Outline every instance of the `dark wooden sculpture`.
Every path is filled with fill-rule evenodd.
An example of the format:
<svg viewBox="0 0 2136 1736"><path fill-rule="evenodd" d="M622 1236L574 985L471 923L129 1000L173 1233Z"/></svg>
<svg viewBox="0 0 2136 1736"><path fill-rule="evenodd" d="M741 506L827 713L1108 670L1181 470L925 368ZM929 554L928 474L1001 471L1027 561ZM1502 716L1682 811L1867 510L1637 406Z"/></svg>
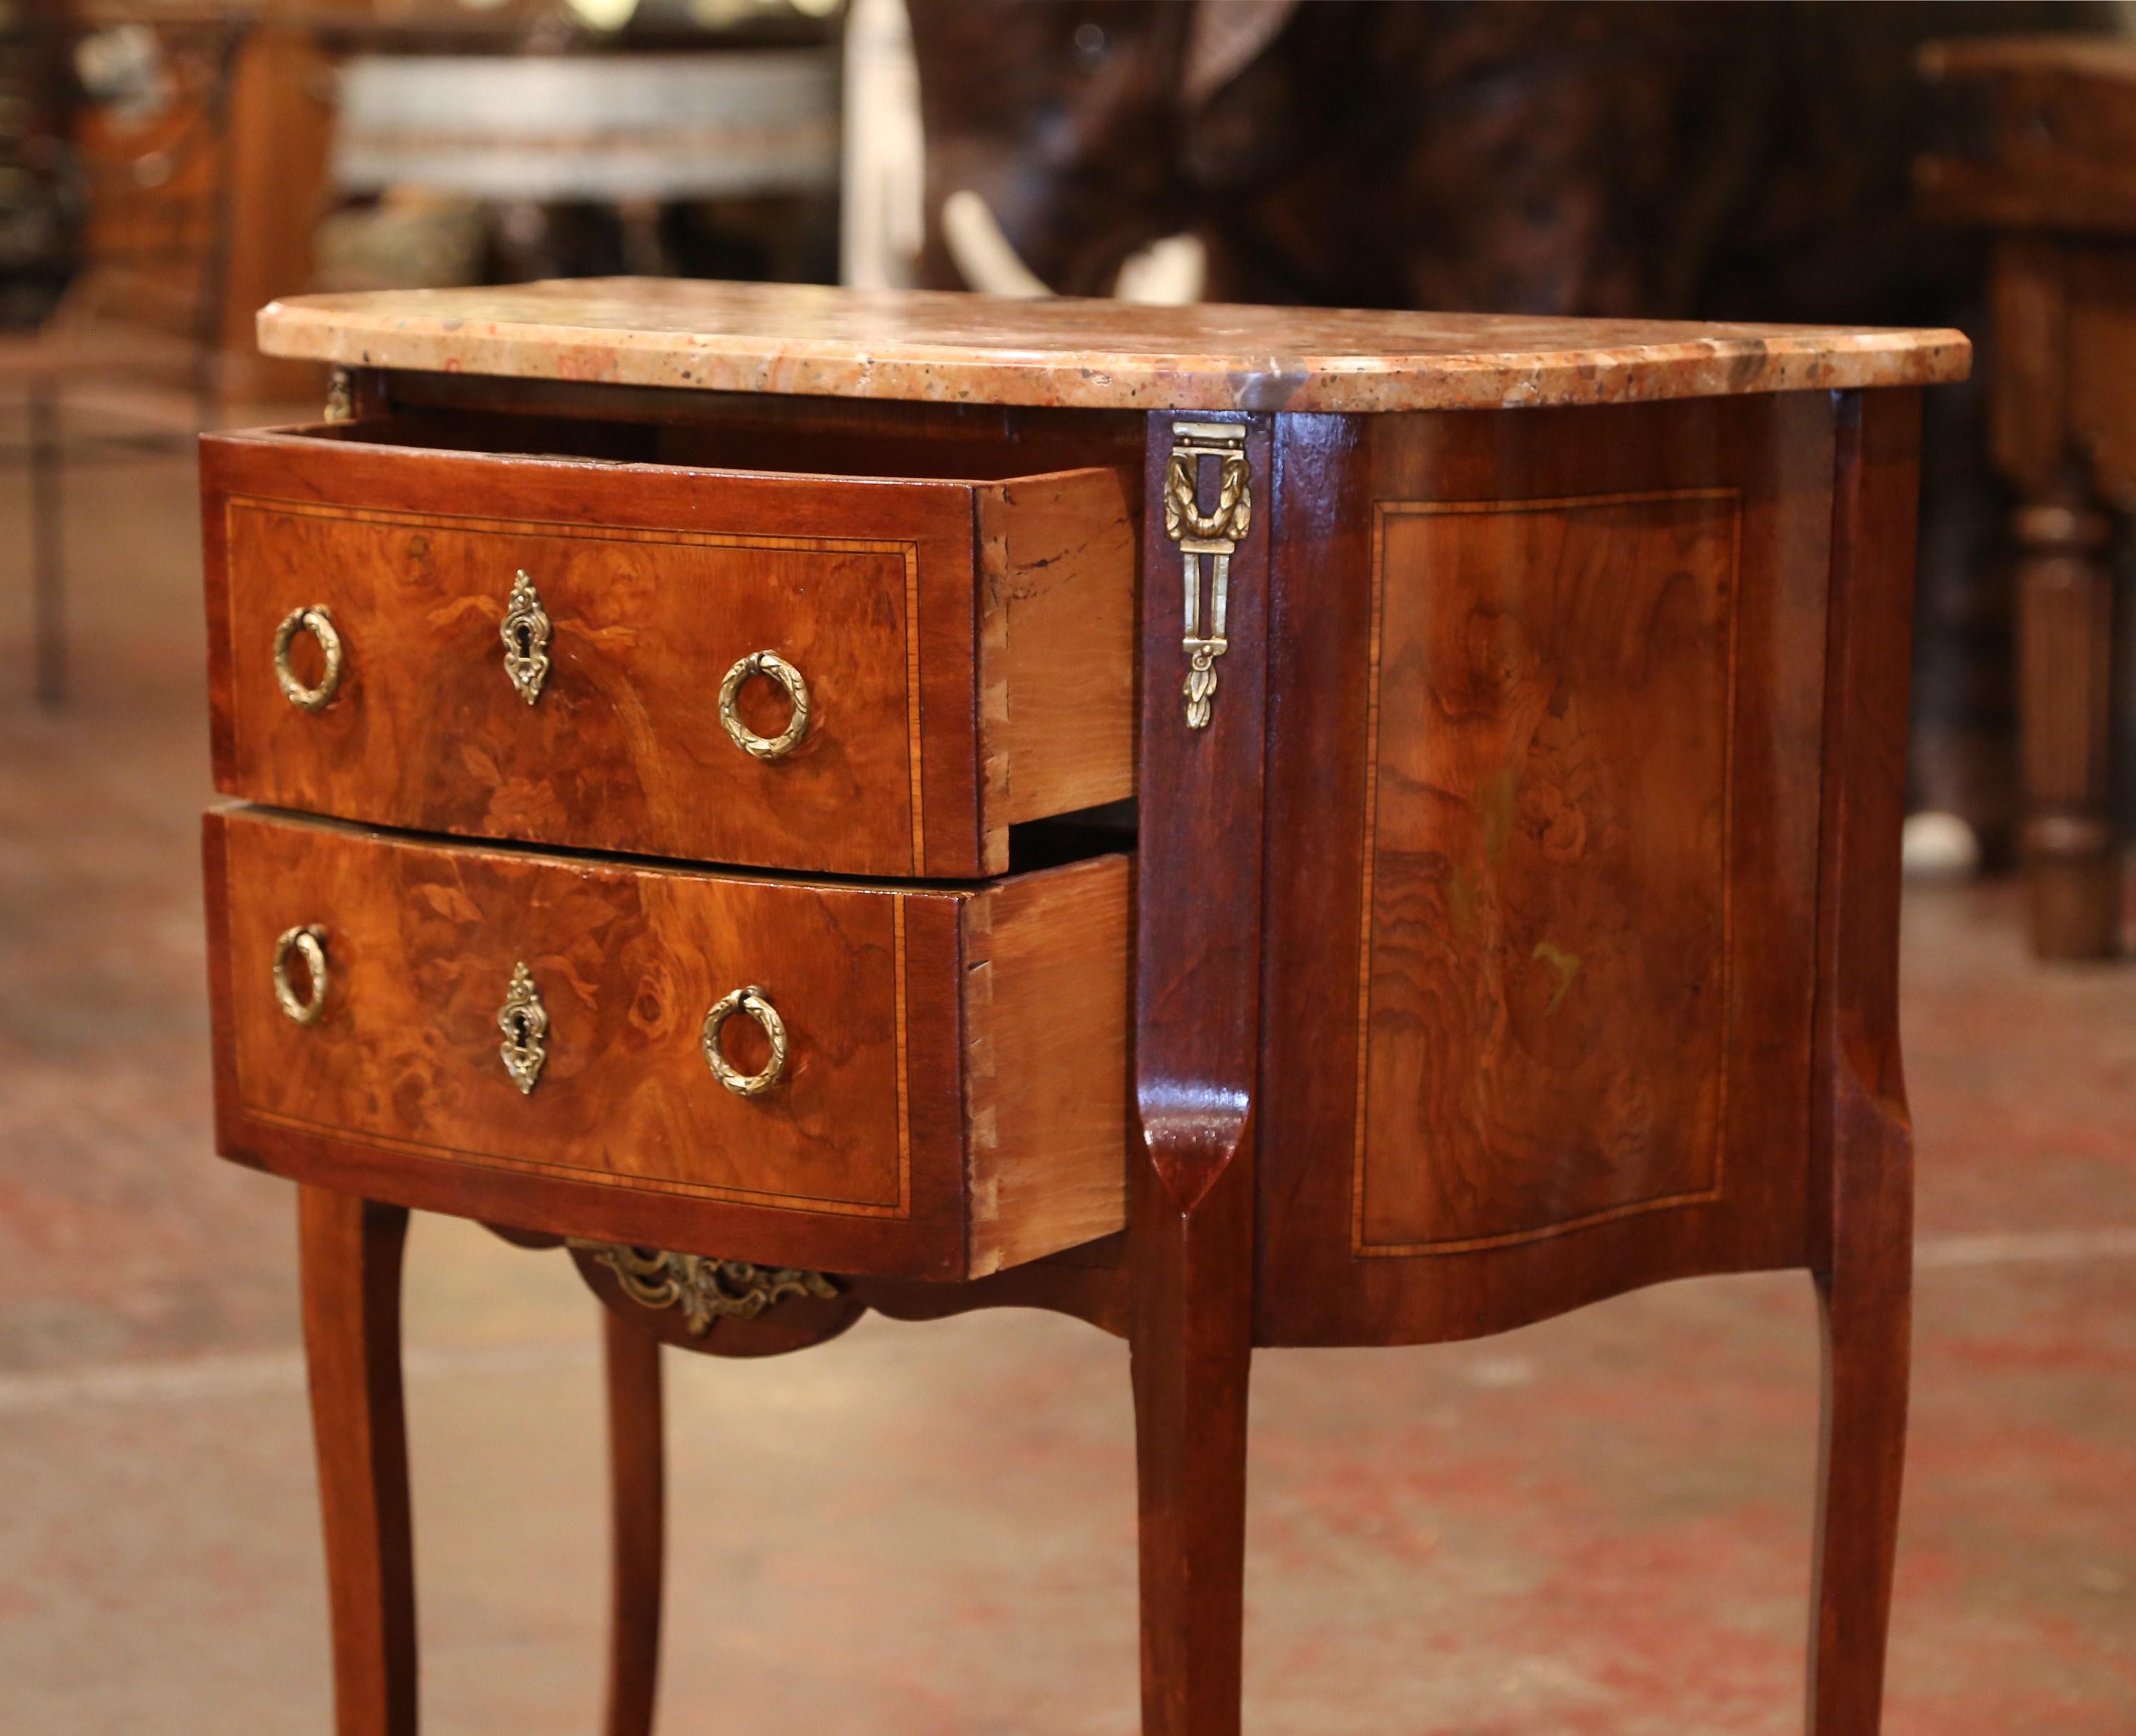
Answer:
<svg viewBox="0 0 2136 1736"><path fill-rule="evenodd" d="M1350 0L1032 1L1007 10L914 0L911 11L927 135L929 239L921 281L973 289L944 241L939 213L954 192L978 193L1034 275L1064 293L1105 294L1134 250L1177 233L1204 244L1211 299L1342 307L1987 327L1986 245L1978 226L1950 224L1951 200L1916 204L1911 166L1945 119L1940 92L1922 88L1915 56L1936 37L1979 37L1949 82L1978 80L2001 61L2100 68L2126 51L2077 32L2117 28L2109 7L1951 3L1852 7L1566 0L1502 7ZM2020 676L2002 512L1979 392L1959 389L1927 405L1922 595L1916 626L1912 802L1964 817L1996 866L2017 846L2021 780L2032 793L2035 885L2097 947L2105 899L2098 814L2105 798L2091 666L2045 649ZM2025 290L2015 241L1997 266L2009 396L2036 399L2039 410L1998 409L1997 463L2030 505L2075 486L2083 504L2098 498L2086 458L2051 432L2062 330L2048 315L2055 244L2041 226L2058 187L2109 187L2114 133L2080 147L2075 135L2026 171L2033 215L2019 220L2007 201L1991 221L2029 235ZM2105 581L2088 514L2012 520L2041 632L2097 612ZM2114 298L2106 246L2070 289L2080 303ZM2075 229L2107 244L2127 216L2106 217L2095 190ZM2107 415L2115 370L2091 368L2078 390ZM2016 744L2021 681L2039 725L2021 761ZM2011 31L2058 32L2046 43L1996 45ZM2092 107L2120 87L2097 74Z"/></svg>
<svg viewBox="0 0 2136 1736"><path fill-rule="evenodd" d="M910 7L927 142L930 240L922 277L939 288L966 286L939 232L942 201L963 188L985 198L1012 245L1040 279L1063 293L1105 294L1129 255L1158 237L1192 231L1209 247L1211 298L1310 305L1606 316L1900 321L1960 305L1973 296L1972 247L1915 211L1910 172L1928 120L1913 57L1934 36L2109 27L2104 7L2022 8L1947 1L1904 7L1551 0L1515 7L1252 0L1187 5L1158 0L1033 0L1006 10L915 0Z"/></svg>

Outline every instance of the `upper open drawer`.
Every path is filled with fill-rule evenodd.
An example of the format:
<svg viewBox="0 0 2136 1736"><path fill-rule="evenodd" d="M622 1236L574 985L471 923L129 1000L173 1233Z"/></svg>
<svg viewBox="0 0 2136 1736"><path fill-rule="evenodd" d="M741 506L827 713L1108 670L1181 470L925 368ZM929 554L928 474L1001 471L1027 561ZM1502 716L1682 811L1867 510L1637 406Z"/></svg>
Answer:
<svg viewBox="0 0 2136 1736"><path fill-rule="evenodd" d="M746 457L838 464L840 474L622 461L580 453L631 451L630 430L507 418L385 417L376 422L206 436L202 462L216 786L231 795L346 818L473 836L851 875L970 876L1006 869L1007 827L1132 794L1135 531L1131 476L1104 466L1005 476L1017 454L968 441L949 451L850 437L813 453L768 442Z"/></svg>

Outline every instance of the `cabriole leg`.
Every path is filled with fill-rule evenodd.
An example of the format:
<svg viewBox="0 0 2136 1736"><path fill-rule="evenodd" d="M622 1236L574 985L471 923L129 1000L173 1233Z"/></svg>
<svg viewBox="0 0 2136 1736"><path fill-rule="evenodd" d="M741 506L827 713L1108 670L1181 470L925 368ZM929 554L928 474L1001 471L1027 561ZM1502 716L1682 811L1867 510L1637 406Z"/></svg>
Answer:
<svg viewBox="0 0 2136 1736"><path fill-rule="evenodd" d="M1909 1391L1911 1270L1910 1147L1904 1127L1886 1122L1839 1153L1840 1195L1830 1273L1817 1274L1823 1333L1823 1394L1808 1700L1809 1736L1876 1736L1881 1727L1885 1664L1902 1478Z"/></svg>
<svg viewBox="0 0 2136 1736"><path fill-rule="evenodd" d="M650 1736L653 1724L663 1595L664 1549L664 1423L659 1341L642 1325L604 1307L610 1470L612 1574L609 1666L606 1709L605 1736Z"/></svg>
<svg viewBox="0 0 2136 1736"><path fill-rule="evenodd" d="M1255 1103L1258 1085L1268 546L1274 470L1267 424L1232 415L1189 420L1158 414L1148 422L1142 697L1138 755L1141 814L1137 875L1136 1119L1140 1136L1129 1198L1130 1336L1138 1429L1143 1736L1237 1736L1240 1727L1247 1390L1252 1337L1255 1230Z"/></svg>
<svg viewBox="0 0 2136 1736"><path fill-rule="evenodd" d="M1131 1348L1138 1435L1143 1736L1236 1736L1240 1726L1247 1404L1250 1346L1250 1176L1243 1166L1224 1176L1192 1208L1178 1209L1152 1176L1138 1205L1134 1244L1138 1295Z"/></svg>
<svg viewBox="0 0 2136 1736"><path fill-rule="evenodd" d="M337 1736L413 1736L417 1728L417 1664L409 1486L400 1364L400 1273L407 1221L406 1210L307 1186L299 1190L303 1309L328 1575Z"/></svg>

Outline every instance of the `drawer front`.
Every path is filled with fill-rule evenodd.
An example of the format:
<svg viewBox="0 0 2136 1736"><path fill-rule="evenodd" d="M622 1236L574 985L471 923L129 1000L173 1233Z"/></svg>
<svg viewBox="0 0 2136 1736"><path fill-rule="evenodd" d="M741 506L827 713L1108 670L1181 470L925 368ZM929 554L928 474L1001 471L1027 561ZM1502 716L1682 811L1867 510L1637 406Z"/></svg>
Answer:
<svg viewBox="0 0 2136 1736"><path fill-rule="evenodd" d="M1124 1147L1127 864L1109 857L966 893L779 882L428 842L239 811L208 817L207 862L216 985L219 1126L224 1150L290 1174L512 1225L856 1272L965 1276L1118 1227ZM1038 1011L1063 1000L1090 1009L1079 1030L1051 1035ZM996 1077L1002 1054L1015 1055L1013 1079ZM1067 1103L1066 1126L1039 1126Z"/></svg>
<svg viewBox="0 0 2136 1736"><path fill-rule="evenodd" d="M211 438L204 460L217 787L247 798L354 820L469 836L855 875L968 876L1003 869L1008 823L1115 798L1129 791L1131 662L1122 650L1133 606L1132 535L1118 474L1094 469L1012 485L801 478L439 452L272 434Z"/></svg>
<svg viewBox="0 0 2136 1736"><path fill-rule="evenodd" d="M917 707L908 654L915 563L910 546L819 539L806 548L764 540L524 525L433 515L361 513L236 497L226 504L234 781L240 793L281 806L455 833L878 875L912 873L926 859ZM810 705L807 732L791 754L766 762L735 744L721 724L721 676L739 661L773 648L798 672ZM274 651L279 623L304 608L325 609L343 654L334 702L312 712L280 693ZM527 574L548 622L546 678L529 705L507 674L501 628L519 573ZM758 678L735 693L735 711L766 740L788 727L792 706Z"/></svg>

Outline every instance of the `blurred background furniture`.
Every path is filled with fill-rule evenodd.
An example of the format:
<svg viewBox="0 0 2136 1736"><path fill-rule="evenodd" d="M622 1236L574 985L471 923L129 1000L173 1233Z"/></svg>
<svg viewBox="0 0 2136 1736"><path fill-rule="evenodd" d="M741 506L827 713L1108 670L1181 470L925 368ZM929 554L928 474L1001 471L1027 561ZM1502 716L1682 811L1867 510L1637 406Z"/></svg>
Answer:
<svg viewBox="0 0 2136 1736"><path fill-rule="evenodd" d="M2118 951L2123 899L2114 771L2118 743L2126 741L2125 656L2114 629L2121 524L2136 503L2136 45L2098 38L2012 38L1931 45L1921 60L1928 80L1965 88L1977 99L1966 138L1919 165L1921 201L1930 215L1991 234L1993 340L1986 352L1993 459L2019 496L2011 521L2020 561L2017 609L2025 863L2033 946L2044 958L2090 958Z"/></svg>
<svg viewBox="0 0 2136 1736"><path fill-rule="evenodd" d="M310 40L329 72L331 145L322 153L307 274L272 292L437 287L619 273L825 282L836 273L839 81L830 0L515 0L479 8L443 0L408 8L353 3L313 14Z"/></svg>
<svg viewBox="0 0 2136 1736"><path fill-rule="evenodd" d="M501 205L595 204L613 207L619 216L624 264L638 274L674 275L678 263L662 233L662 207L682 201L834 192L838 168L838 88L836 61L825 49L738 49L603 56L359 55L342 69L331 168L337 194L369 198L404 189ZM809 261L792 245L769 261L774 278L806 277Z"/></svg>
<svg viewBox="0 0 2136 1736"><path fill-rule="evenodd" d="M46 16L22 0L0 0L0 332L36 326L47 316L67 279L69 250L61 184L71 81L65 75L66 46L63 33L49 27Z"/></svg>
<svg viewBox="0 0 2136 1736"><path fill-rule="evenodd" d="M62 478L66 465L185 444L212 419L231 206L229 120L231 75L246 27L241 13L157 7L134 17L111 12L95 27L74 29L61 17L40 13L17 26L48 79L71 74L75 95L69 143L70 195L80 213L77 267L57 304L33 332L0 337L0 384L27 399L27 439L6 453L30 468L35 691L41 704L57 705L66 689ZM69 429L69 399L115 383L124 393L93 401L85 425Z"/></svg>
<svg viewBox="0 0 2136 1736"><path fill-rule="evenodd" d="M840 197L840 282L850 287L876 289L910 286L925 235L925 147L910 22L903 0L848 0L842 40L843 125Z"/></svg>
<svg viewBox="0 0 2136 1736"><path fill-rule="evenodd" d="M260 305L302 289L443 285L614 271L807 280L832 274L838 162L838 72L823 0L507 1L478 7L448 0L80 0L0 10L0 391L17 406L0 436L0 454L27 469L33 683L41 703L56 704L66 689L64 467L188 441L225 404L316 398L321 370L259 355L252 327Z"/></svg>

